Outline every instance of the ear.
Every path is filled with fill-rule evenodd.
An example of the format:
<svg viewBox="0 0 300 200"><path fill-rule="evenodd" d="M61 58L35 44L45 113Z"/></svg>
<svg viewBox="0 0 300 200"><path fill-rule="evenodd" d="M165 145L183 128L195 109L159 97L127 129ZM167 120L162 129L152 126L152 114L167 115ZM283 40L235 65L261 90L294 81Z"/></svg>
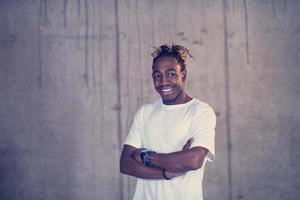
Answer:
<svg viewBox="0 0 300 200"><path fill-rule="evenodd" d="M182 80L185 81L187 76L187 70L185 69L181 71L182 75Z"/></svg>

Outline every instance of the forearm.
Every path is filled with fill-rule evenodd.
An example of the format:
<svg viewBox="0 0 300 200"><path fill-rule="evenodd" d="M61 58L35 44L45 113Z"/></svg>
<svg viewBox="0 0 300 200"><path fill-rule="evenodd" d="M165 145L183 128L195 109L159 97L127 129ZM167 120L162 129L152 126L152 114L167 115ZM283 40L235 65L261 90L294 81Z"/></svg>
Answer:
<svg viewBox="0 0 300 200"><path fill-rule="evenodd" d="M200 147L196 147L190 149L186 151L180 151L166 154L158 153L150 157L152 161L155 166L163 168L173 172L184 172L198 169L202 167L203 161L206 155L208 150L204 148Z"/></svg>
<svg viewBox="0 0 300 200"><path fill-rule="evenodd" d="M122 160L121 159L120 168L121 173L125 174L139 178L148 179L164 179L163 173L161 168L157 167L146 167L142 165L130 157L129 157Z"/></svg>

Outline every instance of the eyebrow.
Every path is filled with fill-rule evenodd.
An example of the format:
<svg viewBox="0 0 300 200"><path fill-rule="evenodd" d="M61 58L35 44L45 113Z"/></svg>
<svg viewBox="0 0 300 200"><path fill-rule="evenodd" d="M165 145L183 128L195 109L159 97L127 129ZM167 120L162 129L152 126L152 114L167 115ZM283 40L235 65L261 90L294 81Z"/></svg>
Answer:
<svg viewBox="0 0 300 200"><path fill-rule="evenodd" d="M168 68L170 69L165 70L165 72L169 72L174 71L176 72L176 70L172 68ZM157 73L162 73L160 71L156 70L152 72L152 74Z"/></svg>
<svg viewBox="0 0 300 200"><path fill-rule="evenodd" d="M167 69L166 72L175 71L176 71L176 70L172 68L173 69Z"/></svg>

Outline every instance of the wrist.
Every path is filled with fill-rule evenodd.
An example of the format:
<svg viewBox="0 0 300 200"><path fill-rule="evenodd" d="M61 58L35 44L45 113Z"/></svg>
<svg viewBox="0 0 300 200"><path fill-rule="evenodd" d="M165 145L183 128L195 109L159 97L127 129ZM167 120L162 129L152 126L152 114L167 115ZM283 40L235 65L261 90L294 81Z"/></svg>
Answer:
<svg viewBox="0 0 300 200"><path fill-rule="evenodd" d="M154 167L154 163L152 161L151 157L155 154L157 153L154 151L148 150L144 150L140 152L140 157L143 164L144 165L148 167Z"/></svg>

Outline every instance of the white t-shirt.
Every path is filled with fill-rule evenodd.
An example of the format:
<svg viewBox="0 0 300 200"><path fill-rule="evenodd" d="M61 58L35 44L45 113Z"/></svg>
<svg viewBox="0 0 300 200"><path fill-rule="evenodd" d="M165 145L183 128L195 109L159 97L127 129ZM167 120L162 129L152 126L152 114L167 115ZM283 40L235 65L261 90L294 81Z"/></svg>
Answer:
<svg viewBox="0 0 300 200"><path fill-rule="evenodd" d="M146 148L161 153L168 153L180 151L185 143L193 136L194 139L191 147L199 146L204 147L209 151L201 168L197 170L187 172L185 175L168 180L161 179L157 180L138 179L136 188L133 200L175 200L179 199L192 200L203 200L202 189L203 172L206 160L214 161L215 137L215 131L216 119L214 111L209 105L194 98L190 101L184 104L172 105L164 105L161 100L142 106L136 114L129 133L124 143L139 148Z"/></svg>

